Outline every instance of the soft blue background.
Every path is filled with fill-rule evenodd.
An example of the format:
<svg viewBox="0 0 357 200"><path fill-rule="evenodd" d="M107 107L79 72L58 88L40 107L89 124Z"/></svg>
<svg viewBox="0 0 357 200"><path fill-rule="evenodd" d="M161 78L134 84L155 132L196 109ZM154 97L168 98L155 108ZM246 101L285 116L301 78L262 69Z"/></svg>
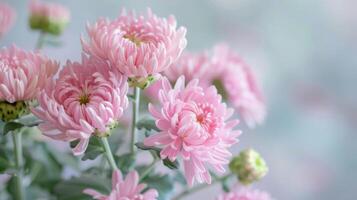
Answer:
<svg viewBox="0 0 357 200"><path fill-rule="evenodd" d="M240 144L234 149L235 153L245 147L254 147L262 153L270 167L270 172L264 180L255 186L268 191L277 199L286 200L299 200L334 199L353 200L357 199L356 183L357 175L357 156L356 151L357 131L357 94L356 90L357 70L357 4L355 0L208 0L187 1L177 0L65 0L59 1L70 8L72 15L71 23L61 38L63 44L60 49L50 47L43 49L49 56L64 61L68 59L79 60L81 50L79 38L84 31L86 21L93 22L100 16L116 17L123 6L141 11L150 6L160 16L175 15L179 25L187 26L188 49L198 51L208 48L221 41L228 41L257 72L261 80L268 103L269 114L265 124L253 130L244 129ZM17 9L18 17L15 25L7 35L0 41L1 45L15 44L26 49L33 49L38 36L37 32L30 31L27 25L27 1L9 0L7 2ZM221 188L214 187L186 199L212 199Z"/></svg>

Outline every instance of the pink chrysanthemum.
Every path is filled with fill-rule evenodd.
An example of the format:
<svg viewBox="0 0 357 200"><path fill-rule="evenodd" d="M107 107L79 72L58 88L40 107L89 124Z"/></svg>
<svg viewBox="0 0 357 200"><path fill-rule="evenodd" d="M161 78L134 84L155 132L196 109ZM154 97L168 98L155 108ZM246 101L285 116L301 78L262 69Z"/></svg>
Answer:
<svg viewBox="0 0 357 200"><path fill-rule="evenodd" d="M0 38L10 29L14 22L16 17L16 13L13 9L13 8L9 6L10 5L4 3L0 3Z"/></svg>
<svg viewBox="0 0 357 200"><path fill-rule="evenodd" d="M30 24L31 28L36 29L42 30L42 31L54 34L60 34L63 30L69 21L70 19L70 12L67 8L60 4L44 2L42 2L39 0L31 0L29 7L30 13Z"/></svg>
<svg viewBox="0 0 357 200"><path fill-rule="evenodd" d="M238 189L238 188L228 193L223 194L218 197L217 200L270 200L272 199L270 195L267 193L262 191L245 188Z"/></svg>
<svg viewBox="0 0 357 200"><path fill-rule="evenodd" d="M172 65L171 67L164 71L164 75L168 77L171 82L175 82L179 76L184 75L188 81L196 78L200 80L200 85L205 88L213 84L217 86L219 91L223 97L227 98L228 102L234 106L242 116L244 120L250 127L254 127L256 124L260 124L264 121L266 114L266 107L262 93L258 86L256 78L249 66L244 63L241 58L226 45L218 45L210 52L205 52L200 54L184 53L177 62ZM153 99L157 99L158 90L160 89L160 83L151 85L146 92L147 95Z"/></svg>
<svg viewBox="0 0 357 200"><path fill-rule="evenodd" d="M126 78L120 74L117 70L114 70L104 62L93 57L89 58L83 56L82 63L72 62L68 61L66 65L59 75L60 77L39 94L39 107L32 110L35 115L44 121L39 127L44 134L56 140L70 141L79 140L79 142L73 150L75 155L81 154L86 150L90 137L94 134L100 136L104 136L108 133L110 128L117 123L118 119L122 116L124 110L128 105L127 92L128 88Z"/></svg>
<svg viewBox="0 0 357 200"><path fill-rule="evenodd" d="M9 103L13 103L17 101L27 101L32 100L36 98L39 91L45 87L49 79L57 72L58 68L58 63L49 59L45 56L37 52L27 52L14 46L8 48L4 48L0 50L0 102L5 101Z"/></svg>
<svg viewBox="0 0 357 200"><path fill-rule="evenodd" d="M101 200L156 200L158 197L158 192L154 189L150 189L143 193L140 192L145 189L146 185L144 184L139 184L139 177L137 172L133 171L128 174L124 180L121 173L119 170L114 170L112 177L112 192L108 195L104 195L95 190L89 188L82 191L86 194L91 195L94 199Z"/></svg>
<svg viewBox="0 0 357 200"><path fill-rule="evenodd" d="M187 42L185 36L187 30L183 27L177 28L176 20L172 15L168 19L156 17L149 8L146 16L142 15L136 16L133 11L127 14L124 9L122 13L117 19L111 21L104 19L100 19L92 26L87 27L89 38L88 42L82 38L82 42L83 50L87 53L108 60L121 71L120 72L131 78L139 78L146 77L160 73L176 61L185 47Z"/></svg>
<svg viewBox="0 0 357 200"><path fill-rule="evenodd" d="M224 167L229 161L231 154L228 150L229 147L238 142L237 137L241 132L231 130L238 122L238 120L227 121L229 117L233 114L233 109L228 109L225 104L221 102L221 96L217 94L217 89L213 86L204 89L198 85L198 80L194 79L185 86L185 80L182 75L177 81L175 87L172 88L169 81L165 78L162 79L162 88L159 92L159 99L162 107L157 111L150 103L149 108L150 113L156 118L156 125L162 131L157 134L151 136L145 139L144 144L150 146L154 146L159 145L163 147L161 154L161 158L168 158L172 161L176 160L178 156L183 158L185 175L187 182L191 187L196 179L199 182L211 183L211 177L207 167L210 166L215 170L221 173L225 171Z"/></svg>
<svg viewBox="0 0 357 200"><path fill-rule="evenodd" d="M215 65L222 69L222 73L220 79L225 90L227 94L228 100L239 112L249 127L253 127L257 124L261 124L264 120L266 115L266 107L262 93L258 86L256 77L250 68L244 63L240 57L227 46L223 45L224 46L218 46L214 49L216 57L217 62Z"/></svg>

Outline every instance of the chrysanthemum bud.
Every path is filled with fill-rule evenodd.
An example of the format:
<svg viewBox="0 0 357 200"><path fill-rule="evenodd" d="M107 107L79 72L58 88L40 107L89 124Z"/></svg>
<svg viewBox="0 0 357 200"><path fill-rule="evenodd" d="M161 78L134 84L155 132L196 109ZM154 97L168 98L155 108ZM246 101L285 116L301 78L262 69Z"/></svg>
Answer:
<svg viewBox="0 0 357 200"><path fill-rule="evenodd" d="M128 83L130 87L137 87L141 89L145 89L146 88L158 79L155 76L151 75L150 75L146 77L136 77L138 78L133 77L129 77L128 79Z"/></svg>
<svg viewBox="0 0 357 200"><path fill-rule="evenodd" d="M57 35L61 34L68 23L69 22L70 14L68 10L64 7L61 5L52 3L48 3L40 2L37 0L32 0L30 4L30 15L29 22L31 29L38 30L55 35Z"/></svg>
<svg viewBox="0 0 357 200"><path fill-rule="evenodd" d="M264 160L260 155L259 153L252 149L248 149L243 151L237 156L232 159L229 165L230 170L235 174L236 174L241 183L245 185L251 184L252 182L257 181L264 177L267 173L268 172L268 168Z"/></svg>

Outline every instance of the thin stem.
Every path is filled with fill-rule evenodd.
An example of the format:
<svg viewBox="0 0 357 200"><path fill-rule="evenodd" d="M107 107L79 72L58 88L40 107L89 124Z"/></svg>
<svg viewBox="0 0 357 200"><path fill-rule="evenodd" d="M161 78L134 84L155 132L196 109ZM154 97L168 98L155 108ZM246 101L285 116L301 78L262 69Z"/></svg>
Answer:
<svg viewBox="0 0 357 200"><path fill-rule="evenodd" d="M102 137L101 139L103 147L105 150L106 156L110 165L111 166L113 170L117 170L118 168L116 164L112 153L108 142L107 137Z"/></svg>
<svg viewBox="0 0 357 200"><path fill-rule="evenodd" d="M45 37L46 33L42 31L41 31L37 41L36 43L36 47L34 47L38 50L42 49L43 46L45 41Z"/></svg>
<svg viewBox="0 0 357 200"><path fill-rule="evenodd" d="M145 171L142 172L140 177L140 181L141 181L146 178L149 173L154 169L155 165L159 159L155 156L154 155L153 160L150 164L145 170Z"/></svg>
<svg viewBox="0 0 357 200"><path fill-rule="evenodd" d="M133 93L134 100L132 109L133 111L132 116L131 133L131 140L130 153L133 154L134 154L135 150L136 136L136 124L139 116L139 112L140 96L140 88L136 87L134 89L134 95Z"/></svg>
<svg viewBox="0 0 357 200"><path fill-rule="evenodd" d="M16 131L12 133L14 147L15 157L15 162L16 172L14 175L16 186L15 200L23 200L24 198L24 190L22 184L23 168L22 170L23 164L23 159L22 140L22 131Z"/></svg>
<svg viewBox="0 0 357 200"><path fill-rule="evenodd" d="M191 194L199 191L206 188L211 186L217 183L219 183L225 180L233 175L234 174L230 173L224 176L218 177L212 180L211 184L201 184L196 186L189 189L187 189L183 191L176 196L171 199L173 200L179 200L184 197Z"/></svg>

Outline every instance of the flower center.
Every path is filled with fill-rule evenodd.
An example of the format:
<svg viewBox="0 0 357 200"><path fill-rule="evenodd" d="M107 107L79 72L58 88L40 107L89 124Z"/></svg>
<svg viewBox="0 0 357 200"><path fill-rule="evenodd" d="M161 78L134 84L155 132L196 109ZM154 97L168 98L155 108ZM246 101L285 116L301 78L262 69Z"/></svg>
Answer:
<svg viewBox="0 0 357 200"><path fill-rule="evenodd" d="M80 96L78 101L80 102L80 105L87 105L85 104L89 103L90 99L88 94L84 93L81 95Z"/></svg>
<svg viewBox="0 0 357 200"><path fill-rule="evenodd" d="M143 42L144 44L144 41L132 34L127 34L123 36L124 38L129 40L135 44L136 46L140 46Z"/></svg>
<svg viewBox="0 0 357 200"><path fill-rule="evenodd" d="M207 105L200 105L200 107L199 111L196 115L196 120L201 126L203 128L208 132L211 133L213 133L219 125L218 121L214 116L213 111L214 113L214 109L211 106Z"/></svg>

